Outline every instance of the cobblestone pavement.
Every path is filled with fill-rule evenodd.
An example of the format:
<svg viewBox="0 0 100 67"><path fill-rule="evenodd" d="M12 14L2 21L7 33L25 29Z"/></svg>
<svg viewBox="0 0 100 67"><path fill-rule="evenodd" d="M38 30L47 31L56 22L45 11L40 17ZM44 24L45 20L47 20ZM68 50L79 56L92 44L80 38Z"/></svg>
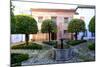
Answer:
<svg viewBox="0 0 100 67"><path fill-rule="evenodd" d="M88 61L92 61L93 60L94 62L95 58L95 51L92 51L88 50L87 45L87 43L83 43L79 45L72 47L71 47L74 52L74 54L72 58L66 61L57 61L54 59L54 55L53 54L55 53L53 53L55 49L51 46L41 43L37 43L40 44L41 44L45 47L44 48L43 50L11 50L12 53L25 53L29 54L30 58L27 60L22 62L22 65L36 65L47 64L51 64L66 63L72 63L79 62Z"/></svg>

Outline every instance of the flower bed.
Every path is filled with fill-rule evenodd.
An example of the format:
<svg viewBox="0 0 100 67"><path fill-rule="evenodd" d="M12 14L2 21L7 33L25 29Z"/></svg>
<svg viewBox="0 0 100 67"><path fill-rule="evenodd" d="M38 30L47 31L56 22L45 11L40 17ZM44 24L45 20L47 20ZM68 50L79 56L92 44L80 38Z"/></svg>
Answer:
<svg viewBox="0 0 100 67"><path fill-rule="evenodd" d="M86 40L71 40L66 43L73 46L80 44L81 43L87 42L86 41Z"/></svg>
<svg viewBox="0 0 100 67"><path fill-rule="evenodd" d="M54 47L54 48L58 47L55 45L57 45L57 41L55 40L51 41L50 42L48 41L43 41L44 44L47 44Z"/></svg>
<svg viewBox="0 0 100 67"><path fill-rule="evenodd" d="M55 48L61 48L61 44L58 44L57 41L49 41L51 42L47 41L43 41L43 43L53 46ZM71 47L68 45L63 45L65 49Z"/></svg>
<svg viewBox="0 0 100 67"><path fill-rule="evenodd" d="M28 59L29 58L28 54L22 54L12 53L11 56L11 65L13 66L17 66L21 65L21 62Z"/></svg>
<svg viewBox="0 0 100 67"><path fill-rule="evenodd" d="M42 45L36 44L37 43L32 43L28 45L23 44L17 45L12 46L11 49L42 49Z"/></svg>
<svg viewBox="0 0 100 67"><path fill-rule="evenodd" d="M88 48L91 50L95 50L95 43L89 43Z"/></svg>

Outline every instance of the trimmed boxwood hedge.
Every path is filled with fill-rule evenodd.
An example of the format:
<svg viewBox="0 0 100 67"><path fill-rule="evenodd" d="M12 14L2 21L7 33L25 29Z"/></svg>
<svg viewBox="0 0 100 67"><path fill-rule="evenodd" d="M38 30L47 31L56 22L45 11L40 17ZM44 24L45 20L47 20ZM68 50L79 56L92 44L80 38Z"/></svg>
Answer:
<svg viewBox="0 0 100 67"><path fill-rule="evenodd" d="M87 42L86 41L86 40L71 40L66 43L73 46L80 44L81 43Z"/></svg>
<svg viewBox="0 0 100 67"><path fill-rule="evenodd" d="M61 45L59 45L58 46L57 41L49 41L51 42L47 41L43 41L43 43L53 46L55 48L61 48ZM66 48L67 48L71 47L69 45L65 46L67 45L63 45L65 49Z"/></svg>
<svg viewBox="0 0 100 67"><path fill-rule="evenodd" d="M89 49L91 50L95 50L95 43L90 43L88 46Z"/></svg>
<svg viewBox="0 0 100 67"><path fill-rule="evenodd" d="M51 42L47 41L43 41L44 44L47 44L53 46L55 49L57 46L57 41L49 41Z"/></svg>
<svg viewBox="0 0 100 67"><path fill-rule="evenodd" d="M24 54L12 53L11 56L11 66L16 66L17 64L17 66L21 65L21 62L27 60L29 58L28 54Z"/></svg>
<svg viewBox="0 0 100 67"><path fill-rule="evenodd" d="M57 41L49 41L51 42L47 41L43 41L43 43L50 45L56 45L57 43Z"/></svg>
<svg viewBox="0 0 100 67"><path fill-rule="evenodd" d="M69 44L67 45L68 46L64 45L64 48L69 48L70 44L72 46L78 45L78 44L86 42L86 40L70 40L65 43ZM51 42L47 41L43 41L43 43L53 46L54 48L58 48L57 47L57 41L49 41ZM58 46L59 48L60 46L61 45Z"/></svg>
<svg viewBox="0 0 100 67"><path fill-rule="evenodd" d="M37 43L32 43L28 45L23 44L17 45L12 46L11 49L42 49L42 45L36 44Z"/></svg>

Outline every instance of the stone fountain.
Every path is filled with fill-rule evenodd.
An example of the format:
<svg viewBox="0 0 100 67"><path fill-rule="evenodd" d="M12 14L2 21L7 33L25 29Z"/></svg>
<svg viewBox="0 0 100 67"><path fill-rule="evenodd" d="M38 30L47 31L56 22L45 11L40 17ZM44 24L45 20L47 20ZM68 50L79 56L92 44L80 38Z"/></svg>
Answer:
<svg viewBox="0 0 100 67"><path fill-rule="evenodd" d="M65 61L70 60L73 56L73 52L71 48L70 47L68 48L64 48L64 39L62 39L64 38L60 39L60 48L56 48L55 51L55 55L54 53L55 57L55 60L58 61ZM67 43L66 46L69 46Z"/></svg>

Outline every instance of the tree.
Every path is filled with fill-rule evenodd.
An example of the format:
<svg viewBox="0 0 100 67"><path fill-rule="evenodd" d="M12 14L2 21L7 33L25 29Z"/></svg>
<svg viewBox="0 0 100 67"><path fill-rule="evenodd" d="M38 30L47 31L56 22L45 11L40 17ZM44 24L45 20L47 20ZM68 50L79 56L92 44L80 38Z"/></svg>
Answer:
<svg viewBox="0 0 100 67"><path fill-rule="evenodd" d="M49 43L50 41L50 34L52 33L56 33L57 32L57 28L56 23L54 23L51 19L47 19L43 21L41 27L41 32L44 33L48 33L49 35Z"/></svg>
<svg viewBox="0 0 100 67"><path fill-rule="evenodd" d="M88 25L89 28L89 30L91 33L95 33L95 16L93 16L90 21L89 23L89 27Z"/></svg>
<svg viewBox="0 0 100 67"><path fill-rule="evenodd" d="M26 15L17 15L15 16L16 22L16 34L25 34L25 37L26 45L28 45L29 38L29 34L34 34L38 32L38 29L36 20L30 16Z"/></svg>
<svg viewBox="0 0 100 67"><path fill-rule="evenodd" d="M84 32L85 30L85 22L83 20L79 19L72 19L69 24L68 27L68 32L73 33L75 33L74 38L75 36L75 40L77 40L77 36L79 32Z"/></svg>
<svg viewBox="0 0 100 67"><path fill-rule="evenodd" d="M14 16L11 16L11 34L17 33L16 32L16 20Z"/></svg>
<svg viewBox="0 0 100 67"><path fill-rule="evenodd" d="M11 32L12 34L16 32L16 22L13 11L15 7L11 4L13 3L11 1L10 8L10 14L11 20L10 18L11 22Z"/></svg>

